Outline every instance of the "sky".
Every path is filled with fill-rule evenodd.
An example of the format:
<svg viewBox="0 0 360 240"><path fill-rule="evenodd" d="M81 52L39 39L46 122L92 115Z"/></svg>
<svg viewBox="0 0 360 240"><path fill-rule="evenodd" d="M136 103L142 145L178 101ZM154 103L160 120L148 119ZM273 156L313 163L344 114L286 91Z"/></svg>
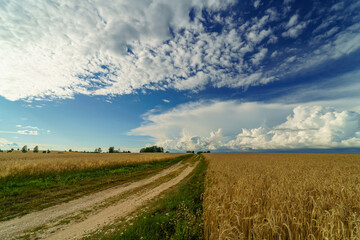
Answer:
<svg viewBox="0 0 360 240"><path fill-rule="evenodd" d="M136 152L144 146L159 145L171 152L197 151L228 152L324 152L360 153L360 1L352 0L337 1L289 0L276 1L252 0L247 1L225 0L136 0L103 1L97 0L80 1L64 0L60 1L0 0L0 149L19 148L25 145L31 148L37 145L42 149L91 151L100 146L104 150L111 146Z"/></svg>

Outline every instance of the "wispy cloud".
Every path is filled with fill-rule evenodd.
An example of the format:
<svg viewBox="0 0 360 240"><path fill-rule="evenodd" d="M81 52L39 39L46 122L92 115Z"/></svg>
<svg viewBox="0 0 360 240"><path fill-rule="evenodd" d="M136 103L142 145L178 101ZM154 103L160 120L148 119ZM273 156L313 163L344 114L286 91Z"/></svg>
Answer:
<svg viewBox="0 0 360 240"><path fill-rule="evenodd" d="M30 126L16 125L17 128L31 129L36 130L40 130L38 127L34 126Z"/></svg>

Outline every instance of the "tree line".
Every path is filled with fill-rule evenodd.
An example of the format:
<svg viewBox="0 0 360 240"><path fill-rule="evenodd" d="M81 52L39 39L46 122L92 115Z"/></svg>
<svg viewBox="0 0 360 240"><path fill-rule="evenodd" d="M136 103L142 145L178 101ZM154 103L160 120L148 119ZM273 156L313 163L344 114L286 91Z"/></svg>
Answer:
<svg viewBox="0 0 360 240"><path fill-rule="evenodd" d="M157 153L162 153L164 152L164 148L163 147L159 147L155 145L153 146L145 147L140 149L140 153L152 153L150 152ZM108 153L131 153L131 151L127 151L125 150L121 151L119 148L117 149L116 150L114 146L108 148ZM84 151L82 152L91 153L101 153L104 151L100 148L101 147L97 148L92 152L88 151ZM24 154L25 153L31 150L26 146L28 145L24 145L21 150ZM33 150L34 153L38 153L39 151L39 147L37 146L35 146ZM210 153L210 151L198 151L197 154L204 153ZM50 153L50 152L49 148L47 151L43 150L42 153ZM68 152L77 152L79 151L74 151L71 149L69 149ZM12 148L11 150L7 150L7 152L11 152L15 150ZM186 153L194 153L194 151L186 151ZM4 151L0 149L0 153ZM166 151L166 153L169 153L169 151ZM21 149L17 149L18 151Z"/></svg>

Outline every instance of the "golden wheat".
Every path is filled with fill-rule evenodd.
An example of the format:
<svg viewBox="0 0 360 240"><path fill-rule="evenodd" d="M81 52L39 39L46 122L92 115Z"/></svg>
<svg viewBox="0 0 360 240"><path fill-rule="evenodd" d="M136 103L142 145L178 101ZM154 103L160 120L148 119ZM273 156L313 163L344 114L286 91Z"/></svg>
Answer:
<svg viewBox="0 0 360 240"><path fill-rule="evenodd" d="M204 197L204 227L206 239L349 239L360 239L360 155L326 154L203 154L209 162L206 180L206 189Z"/></svg>
<svg viewBox="0 0 360 240"><path fill-rule="evenodd" d="M8 153L4 152L0 153L0 177L4 177L17 174L34 174L50 172L59 172L75 170L91 169L119 165L139 164L157 161L163 161L176 158L185 154L165 153L118 153L110 154L106 153L102 154L88 153L52 152L48 154L36 153L31 152L23 153L19 151Z"/></svg>

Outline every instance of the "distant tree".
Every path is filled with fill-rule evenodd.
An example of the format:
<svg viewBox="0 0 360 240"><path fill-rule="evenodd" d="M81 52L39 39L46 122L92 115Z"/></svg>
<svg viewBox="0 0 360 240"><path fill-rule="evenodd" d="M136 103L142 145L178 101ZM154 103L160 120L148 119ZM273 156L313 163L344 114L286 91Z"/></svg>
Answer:
<svg viewBox="0 0 360 240"><path fill-rule="evenodd" d="M114 153L114 147L109 147L109 153Z"/></svg>
<svg viewBox="0 0 360 240"><path fill-rule="evenodd" d="M7 153L12 152L15 150L12 148L9 150L7 150Z"/></svg>
<svg viewBox="0 0 360 240"><path fill-rule="evenodd" d="M203 151L198 151L197 154L199 154L203 153Z"/></svg>
<svg viewBox="0 0 360 240"><path fill-rule="evenodd" d="M72 152L72 149L69 149L69 152Z"/></svg>
<svg viewBox="0 0 360 240"><path fill-rule="evenodd" d="M18 151L21 149L17 148L17 152ZM14 151L13 147L11 150Z"/></svg>
<svg viewBox="0 0 360 240"><path fill-rule="evenodd" d="M163 147L152 146L150 147L146 147L141 149L140 151L141 153L150 152L164 152L164 151Z"/></svg>
<svg viewBox="0 0 360 240"><path fill-rule="evenodd" d="M166 151L166 153L171 153L168 151Z"/></svg>
<svg viewBox="0 0 360 240"><path fill-rule="evenodd" d="M186 153L194 153L194 151L186 151Z"/></svg>
<svg viewBox="0 0 360 240"><path fill-rule="evenodd" d="M102 149L100 147L95 149L95 153L101 153L102 151ZM84 150L84 152L85 152L85 151Z"/></svg>
<svg viewBox="0 0 360 240"><path fill-rule="evenodd" d="M42 153L46 153L45 149L43 152L42 150Z"/></svg>
<svg viewBox="0 0 360 240"><path fill-rule="evenodd" d="M25 145L23 146L21 151L24 153L26 153L28 150L27 145Z"/></svg>
<svg viewBox="0 0 360 240"><path fill-rule="evenodd" d="M50 150L48 148L47 153L50 153Z"/></svg>
<svg viewBox="0 0 360 240"><path fill-rule="evenodd" d="M2 152L4 151L0 149L0 152Z"/></svg>
<svg viewBox="0 0 360 240"><path fill-rule="evenodd" d="M39 147L37 146L35 146L33 151L34 153L38 153L39 151Z"/></svg>
<svg viewBox="0 0 360 240"><path fill-rule="evenodd" d="M206 153L210 153L209 149Z"/></svg>

